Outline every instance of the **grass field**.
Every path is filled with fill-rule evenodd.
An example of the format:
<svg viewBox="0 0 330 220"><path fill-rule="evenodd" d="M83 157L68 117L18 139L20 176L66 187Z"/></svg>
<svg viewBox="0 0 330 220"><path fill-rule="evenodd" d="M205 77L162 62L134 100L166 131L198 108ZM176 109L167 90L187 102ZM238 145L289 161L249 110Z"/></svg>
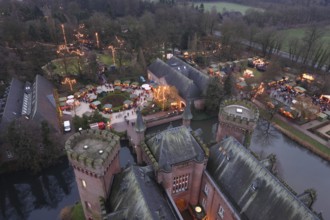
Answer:
<svg viewBox="0 0 330 220"><path fill-rule="evenodd" d="M112 56L108 54L98 54L97 57L98 60L105 65L109 66L114 64ZM122 59L122 65L124 66L128 66L130 63L130 61L125 59ZM116 65L119 65L119 61L116 56Z"/></svg>
<svg viewBox="0 0 330 220"><path fill-rule="evenodd" d="M295 28L283 30L279 31L284 35L285 39L282 50L288 52L289 50L289 42L291 38L295 38L302 39L304 36L307 29L307 27L303 27L305 28ZM330 26L327 26L323 28L324 32L324 35L323 40L324 40L326 45L329 45L330 43Z"/></svg>
<svg viewBox="0 0 330 220"><path fill-rule="evenodd" d="M106 65L109 66L113 64L113 60L111 56L109 55L102 54L98 54L97 57L100 61L101 62Z"/></svg>
<svg viewBox="0 0 330 220"><path fill-rule="evenodd" d="M83 210L81 203L79 203L77 204L72 207L71 218L73 220L84 220L85 218Z"/></svg>
<svg viewBox="0 0 330 220"><path fill-rule="evenodd" d="M260 8L254 8L252 7L239 4L229 3L225 2L193 2L194 4L199 6L202 3L204 4L204 9L207 11L211 11L212 7L215 6L218 13L219 12L223 12L224 10L229 11L237 11L242 13L243 15L248 9L263 10Z"/></svg>
<svg viewBox="0 0 330 220"><path fill-rule="evenodd" d="M84 69L84 63L81 62L79 65L78 58L76 57L72 57L64 59L59 59L52 61L53 68L54 73L63 76L67 75L66 74L65 72L67 72L68 75L76 75L80 72L79 71L78 69L80 65L82 69L83 67ZM65 62L67 67L65 71Z"/></svg>

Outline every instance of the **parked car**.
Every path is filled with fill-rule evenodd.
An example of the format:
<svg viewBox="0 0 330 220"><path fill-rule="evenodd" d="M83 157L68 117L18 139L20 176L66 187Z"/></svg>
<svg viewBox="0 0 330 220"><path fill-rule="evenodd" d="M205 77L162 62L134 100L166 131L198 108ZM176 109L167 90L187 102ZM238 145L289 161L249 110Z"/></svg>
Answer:
<svg viewBox="0 0 330 220"><path fill-rule="evenodd" d="M71 130L71 124L69 120L67 120L63 122L64 130L66 132L70 132Z"/></svg>

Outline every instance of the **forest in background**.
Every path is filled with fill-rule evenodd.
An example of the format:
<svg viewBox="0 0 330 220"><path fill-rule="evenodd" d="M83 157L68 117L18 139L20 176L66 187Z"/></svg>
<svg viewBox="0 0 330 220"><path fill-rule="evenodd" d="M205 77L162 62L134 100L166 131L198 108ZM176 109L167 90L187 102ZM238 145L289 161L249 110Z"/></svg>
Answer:
<svg viewBox="0 0 330 220"><path fill-rule="evenodd" d="M288 61L297 62L303 67L330 70L330 48L323 39L325 34L323 26L330 24L330 7L324 7L328 1L248 1L230 1L264 9L263 11L250 9L244 14L227 11L220 12L213 9L205 10L202 2L196 2L167 0L153 1L127 0L32 0L17 1L3 0L0 3L0 65L4 68L0 68L0 80L7 80L14 76L24 79L31 80L36 74L41 73L41 67L58 56L56 52L56 46L64 42L60 24L64 24L68 42L74 42L73 34L80 24L85 24L87 34L91 36L98 32L103 46L114 43L116 35L126 41L126 52L135 56L143 55L147 66L154 59L161 56L161 52L178 48L182 50L201 51L216 51L215 58L222 61L239 59L246 46L260 45L260 54L269 58L284 48L288 51ZM285 30L289 28L305 28L303 36L286 36ZM221 31L221 37L214 37L215 31ZM204 61L204 65L208 65L209 60Z"/></svg>

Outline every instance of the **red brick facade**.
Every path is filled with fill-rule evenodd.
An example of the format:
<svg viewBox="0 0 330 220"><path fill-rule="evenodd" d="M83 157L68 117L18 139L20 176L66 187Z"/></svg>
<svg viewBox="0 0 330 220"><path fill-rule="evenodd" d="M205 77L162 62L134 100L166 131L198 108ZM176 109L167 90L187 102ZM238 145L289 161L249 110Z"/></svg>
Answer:
<svg viewBox="0 0 330 220"><path fill-rule="evenodd" d="M111 182L114 174L120 172L119 155L119 150L113 159L105 169L103 175L101 175L94 173L80 165L76 163L71 162L73 166L76 180L82 205L84 209L85 219L99 219L101 211L100 197L105 198L109 195L111 188Z"/></svg>
<svg viewBox="0 0 330 220"><path fill-rule="evenodd" d="M178 164L172 167L171 172L165 172L160 170L157 175L157 179L158 183L161 183L164 188L172 197L173 201L184 201L185 209L187 208L188 204L197 205L198 201L199 193L202 177L203 172L205 168L204 163L198 163L194 161L189 161L189 162Z"/></svg>
<svg viewBox="0 0 330 220"><path fill-rule="evenodd" d="M204 171L202 181L200 192L199 200L199 204L204 210L206 214L207 219L210 220L236 220L240 219L233 208L230 203L221 191L216 185L210 176L206 171Z"/></svg>
<svg viewBox="0 0 330 220"><path fill-rule="evenodd" d="M220 141L227 136L232 136L236 138L239 142L243 144L246 132L248 132L239 127L225 123L220 122L218 126L218 130L216 140L218 142Z"/></svg>

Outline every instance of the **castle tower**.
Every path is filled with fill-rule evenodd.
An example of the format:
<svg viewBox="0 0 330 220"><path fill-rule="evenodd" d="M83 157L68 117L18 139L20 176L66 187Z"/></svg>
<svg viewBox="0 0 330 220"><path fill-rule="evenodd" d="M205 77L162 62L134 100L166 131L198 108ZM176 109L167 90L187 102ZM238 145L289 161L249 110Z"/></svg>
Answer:
<svg viewBox="0 0 330 220"><path fill-rule="evenodd" d="M90 220L101 219L101 200L107 198L110 192L113 175L120 172L119 155L120 146L119 137L108 131L94 130L85 130L71 136L66 142L65 147L70 162L73 167L81 201L84 211L85 219Z"/></svg>
<svg viewBox="0 0 330 220"><path fill-rule="evenodd" d="M190 123L192 118L193 118L193 116L191 112L191 106L189 101L187 106L186 106L182 116L183 124L184 126L189 127L190 127Z"/></svg>
<svg viewBox="0 0 330 220"><path fill-rule="evenodd" d="M216 138L217 142L221 141L224 137L228 136L232 136L236 138L240 143L247 147L249 147L251 137L254 130L256 126L259 116L259 111L257 107L251 102L244 100L229 99L221 103L219 110L219 123L217 131L217 135Z"/></svg>
<svg viewBox="0 0 330 220"><path fill-rule="evenodd" d="M136 142L134 147L137 157L137 163L140 164L142 163L142 153L140 143L144 140L145 136L146 126L144 121L140 110L138 109L136 113L137 115L136 121L135 123L135 127L134 127L137 137L135 141Z"/></svg>

